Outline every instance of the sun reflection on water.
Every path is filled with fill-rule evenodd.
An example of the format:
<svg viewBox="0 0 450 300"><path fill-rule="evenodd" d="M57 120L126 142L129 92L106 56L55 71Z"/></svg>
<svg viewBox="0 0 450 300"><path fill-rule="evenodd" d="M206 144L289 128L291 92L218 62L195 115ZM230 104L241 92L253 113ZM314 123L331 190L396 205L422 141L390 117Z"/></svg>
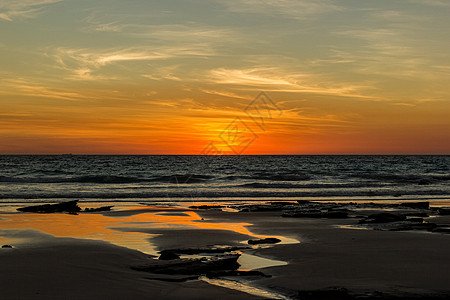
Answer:
<svg viewBox="0 0 450 300"><path fill-rule="evenodd" d="M245 227L252 224L249 223L232 223L234 222L220 223L210 222L201 218L198 214L192 211L181 211L171 208L165 208L165 212L162 213L160 208L147 207L140 212L127 215L126 213L122 215L90 213L81 213L77 215L73 215L57 213L51 214L17 213L0 215L0 222L2 230L21 229L34 229L56 237L67 237L105 241L116 245L138 250L142 252L154 255L157 254L156 247L150 242L151 238L159 234L154 234L132 231L133 228L152 228L177 229L181 228L196 229L206 229L227 230L255 237L264 237L252 233ZM3 244L14 243L21 244L32 242L29 240L21 240L8 238L5 232L0 231L1 240ZM123 230L118 231L119 228Z"/></svg>

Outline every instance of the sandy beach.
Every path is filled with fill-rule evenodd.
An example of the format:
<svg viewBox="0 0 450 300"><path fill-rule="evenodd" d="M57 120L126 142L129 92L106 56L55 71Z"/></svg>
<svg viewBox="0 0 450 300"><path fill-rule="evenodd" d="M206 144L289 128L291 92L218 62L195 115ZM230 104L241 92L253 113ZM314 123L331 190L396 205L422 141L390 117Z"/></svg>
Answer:
<svg viewBox="0 0 450 300"><path fill-rule="evenodd" d="M388 299L388 297L449 299L450 293L449 283L450 275L450 236L444 233L367 230L348 228L359 223L356 218L335 219L319 218L282 218L279 211L254 212L221 211L214 209L196 210L185 207L165 207L161 206L118 209L108 212L75 215L18 213L2 214L1 240L14 248L0 248L2 299L254 299L263 298L306 299L339 299L334 294L323 297L316 293L309 296L304 291L335 291L341 289L352 295L362 295L370 299ZM158 251L169 249L185 249L202 248L220 245L239 247L246 246L246 240L275 236L283 238L280 244L255 246L241 251L246 254L286 263L278 266L258 269L268 277L226 278L213 284L201 279L173 282L155 279L161 276L137 270L133 267L163 262L157 259ZM144 252L133 249L141 246L126 237L131 234L136 239L150 245ZM448 224L449 218L445 216L433 218L436 223ZM225 283L229 282L227 287L217 286ZM229 284L237 281L240 286ZM89 234L82 231L91 228ZM177 279L181 276L171 276Z"/></svg>

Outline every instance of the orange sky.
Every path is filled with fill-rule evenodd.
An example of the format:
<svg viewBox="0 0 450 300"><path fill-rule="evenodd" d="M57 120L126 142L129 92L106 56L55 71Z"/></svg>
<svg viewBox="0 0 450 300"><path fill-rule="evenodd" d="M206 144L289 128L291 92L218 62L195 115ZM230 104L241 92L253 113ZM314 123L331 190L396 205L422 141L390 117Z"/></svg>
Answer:
<svg viewBox="0 0 450 300"><path fill-rule="evenodd" d="M0 154L197 154L214 151L227 154L450 154L450 89L449 22L450 4L439 0L424 2L405 0L403 4L391 1L370 2L352 1L339 5L332 1L212 0L208 6L187 0L157 3L140 0L130 7L117 0L95 0L84 3L67 0L19 0L0 6ZM259 103L260 113L253 111L253 118L264 118L264 127L259 126L244 109L263 91L271 99ZM263 112L265 103L273 113L269 116Z"/></svg>

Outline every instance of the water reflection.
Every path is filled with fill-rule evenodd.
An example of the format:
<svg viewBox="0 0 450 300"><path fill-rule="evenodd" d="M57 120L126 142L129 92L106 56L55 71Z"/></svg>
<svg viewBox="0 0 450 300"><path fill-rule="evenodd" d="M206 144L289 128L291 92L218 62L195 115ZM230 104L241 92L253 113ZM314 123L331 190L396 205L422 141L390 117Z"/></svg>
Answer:
<svg viewBox="0 0 450 300"><path fill-rule="evenodd" d="M163 213L160 208L150 207L149 206L137 213L134 211L127 215L125 210L121 215L115 216L111 215L80 213L79 215L59 214L23 214L21 213L0 215L0 223L2 229L33 229L38 230L56 237L68 237L86 239L100 240L120 246L138 250L145 253L156 255L156 247L150 243L149 238L156 236L156 234L152 234L140 232L132 232L135 228L194 229L212 229L233 231L241 234L261 238L265 237L251 233L246 227L251 223L237 223L233 222L221 223L215 223L204 220L197 214L191 211L185 211L181 212L173 208L165 208ZM16 243L17 244L23 244L32 241L7 238L0 231L0 236L4 236L1 241L2 244Z"/></svg>
<svg viewBox="0 0 450 300"><path fill-rule="evenodd" d="M157 255L157 246L151 243L151 238L159 235L140 232L136 232L140 229L185 229L222 230L231 231L255 238L266 238L267 236L254 234L247 229L250 223L226 222L219 223L202 219L196 212L168 207L146 207L142 209L117 211L110 214L82 213L78 215L60 214L41 214L27 213L0 214L0 244L11 244L15 247L20 248L44 239L46 233L56 237L67 237L85 239L100 240L153 255ZM253 286L247 282L239 282L234 280L220 279L204 279L203 280L211 284L242 291L250 294L262 296L267 298L286 299L284 296ZM287 262L257 256L247 253L241 253L239 260L240 270L248 270L287 265ZM277 236L284 244L299 243L294 239ZM34 234L29 229L37 230L45 234ZM20 231L28 233L25 234L16 234ZM252 246L255 248L272 246Z"/></svg>

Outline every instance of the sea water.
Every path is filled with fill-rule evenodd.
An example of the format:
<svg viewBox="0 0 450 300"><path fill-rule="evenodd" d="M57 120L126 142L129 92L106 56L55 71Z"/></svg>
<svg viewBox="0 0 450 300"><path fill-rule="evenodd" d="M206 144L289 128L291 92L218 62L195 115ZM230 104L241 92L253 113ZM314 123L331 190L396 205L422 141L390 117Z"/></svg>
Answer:
<svg viewBox="0 0 450 300"><path fill-rule="evenodd" d="M302 199L324 201L395 201L424 200L441 205L450 204L450 156L290 156L200 156L158 155L142 156L114 155L110 156L80 155L19 156L3 155L0 159L0 202L4 205L20 203L52 202L74 199L87 202L159 202L208 201L297 200Z"/></svg>

